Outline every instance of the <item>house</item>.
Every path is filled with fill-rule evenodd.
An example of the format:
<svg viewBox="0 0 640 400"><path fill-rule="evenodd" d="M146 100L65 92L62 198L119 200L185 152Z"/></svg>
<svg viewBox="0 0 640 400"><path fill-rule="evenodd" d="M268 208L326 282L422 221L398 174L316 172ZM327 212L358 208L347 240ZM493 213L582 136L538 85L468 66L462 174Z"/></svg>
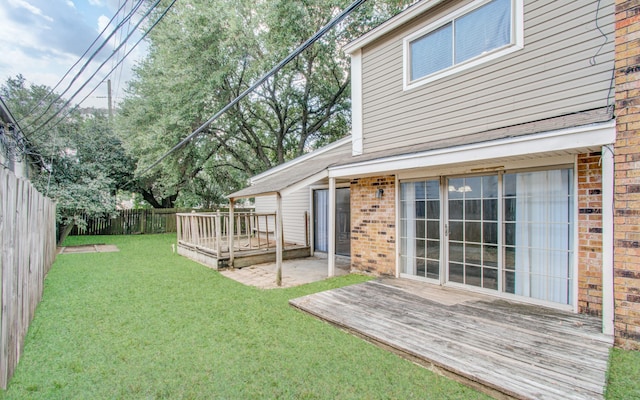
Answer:
<svg viewBox="0 0 640 400"><path fill-rule="evenodd" d="M614 335L617 345L640 349L640 265L639 261L640 181L636 163L640 160L638 97L640 87L639 6L631 0L578 0L567 2L544 0L423 0L344 47L352 61L352 131L349 137L252 178L252 185L228 196L232 200L255 196L257 210L277 209L286 233L309 213L312 251L327 253L329 275L338 255L350 257L352 270L421 281L426 284L449 285L511 299L601 317L603 332Z"/></svg>
<svg viewBox="0 0 640 400"><path fill-rule="evenodd" d="M28 179L36 170L35 165L40 165L40 160L36 159L29 154L24 154L24 146L28 145L18 125L9 109L2 99L0 99L0 165L8 169L18 177Z"/></svg>

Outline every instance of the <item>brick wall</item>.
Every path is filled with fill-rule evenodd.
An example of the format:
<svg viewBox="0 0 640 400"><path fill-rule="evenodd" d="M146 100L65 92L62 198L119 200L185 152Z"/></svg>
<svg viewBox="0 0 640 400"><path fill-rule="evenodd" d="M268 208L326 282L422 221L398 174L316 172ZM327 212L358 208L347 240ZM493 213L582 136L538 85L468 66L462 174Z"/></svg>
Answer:
<svg viewBox="0 0 640 400"><path fill-rule="evenodd" d="M615 340L617 345L625 348L640 349L640 0L616 0L615 68L616 118L615 168L614 273L615 327Z"/></svg>
<svg viewBox="0 0 640 400"><path fill-rule="evenodd" d="M378 275L395 275L395 176L376 177L356 179L351 182L351 269ZM383 189L384 193L379 199L376 195L379 189Z"/></svg>
<svg viewBox="0 0 640 400"><path fill-rule="evenodd" d="M598 316L602 316L602 169L600 163L601 153L579 154L577 163L578 173L578 194L577 198L579 211L578 222L578 312Z"/></svg>

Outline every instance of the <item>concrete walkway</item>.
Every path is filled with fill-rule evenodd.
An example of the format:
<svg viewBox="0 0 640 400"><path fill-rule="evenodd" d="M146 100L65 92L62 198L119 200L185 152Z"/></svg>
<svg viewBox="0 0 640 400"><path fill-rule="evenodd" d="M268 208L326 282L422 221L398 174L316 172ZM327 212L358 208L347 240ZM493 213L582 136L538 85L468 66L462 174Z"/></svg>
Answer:
<svg viewBox="0 0 640 400"><path fill-rule="evenodd" d="M120 252L116 245L94 244L90 245L69 246L63 247L58 247L57 254L66 254L89 253L95 253L116 252Z"/></svg>
<svg viewBox="0 0 640 400"><path fill-rule="evenodd" d="M282 270L282 284L281 288L291 287L309 283L326 279L328 275L328 262L327 258L310 257L283 261ZM266 289L278 288L275 282L276 272L276 267L275 263L267 263L236 269L221 270L220 273L226 277L233 279L245 285ZM342 260L336 260L336 276L345 275L349 273L350 265L348 261Z"/></svg>

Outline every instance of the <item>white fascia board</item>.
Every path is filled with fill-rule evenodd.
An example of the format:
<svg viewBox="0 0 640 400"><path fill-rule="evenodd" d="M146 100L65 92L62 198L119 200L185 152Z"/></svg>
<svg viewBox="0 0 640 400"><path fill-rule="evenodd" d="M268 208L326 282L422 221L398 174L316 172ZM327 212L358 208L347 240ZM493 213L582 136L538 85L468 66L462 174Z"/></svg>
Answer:
<svg viewBox="0 0 640 400"><path fill-rule="evenodd" d="M251 198L262 197L271 196L277 194L277 191L273 191L269 192L265 192L256 194L247 195L232 197L226 197L227 199L232 200L246 199Z"/></svg>
<svg viewBox="0 0 640 400"><path fill-rule="evenodd" d="M444 1L445 0L425 0L411 7L400 13L363 35L344 46L343 50L346 54L350 54L355 51L358 50L411 20Z"/></svg>
<svg viewBox="0 0 640 400"><path fill-rule="evenodd" d="M254 176L250 178L250 184L253 184L275 173L317 156L351 141L351 136L347 136L327 145L304 155L298 157L288 162L281 164L266 171L260 174Z"/></svg>
<svg viewBox="0 0 640 400"><path fill-rule="evenodd" d="M362 82L362 54L361 50L356 50L351 55L351 90L352 126L352 155L361 155L363 152L363 105Z"/></svg>
<svg viewBox="0 0 640 400"><path fill-rule="evenodd" d="M326 169L322 171L304 179L295 183L294 184L283 189L279 192L284 196L293 193L303 188L313 184L319 181L328 177L328 172Z"/></svg>
<svg viewBox="0 0 640 400"><path fill-rule="evenodd" d="M615 120L604 123L545 132L541 133L453 147L435 150L378 159L329 168L329 177L349 177L417 168L421 168L506 157L557 151L569 150L607 145L615 142Z"/></svg>

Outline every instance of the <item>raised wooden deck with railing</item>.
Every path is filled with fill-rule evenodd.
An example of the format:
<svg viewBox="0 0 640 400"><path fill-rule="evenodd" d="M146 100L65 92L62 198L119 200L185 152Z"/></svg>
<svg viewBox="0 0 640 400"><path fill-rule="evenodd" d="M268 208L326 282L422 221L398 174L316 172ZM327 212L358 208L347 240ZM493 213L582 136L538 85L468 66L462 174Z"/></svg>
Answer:
<svg viewBox="0 0 640 400"><path fill-rule="evenodd" d="M177 214L178 253L215 269L229 267L231 262L237 268L262 263L274 261L277 246L275 230L276 226L276 213L237 212L233 213L219 211L211 213L185 213ZM283 259L310 256L310 249L307 243L303 244L287 243L283 238Z"/></svg>

